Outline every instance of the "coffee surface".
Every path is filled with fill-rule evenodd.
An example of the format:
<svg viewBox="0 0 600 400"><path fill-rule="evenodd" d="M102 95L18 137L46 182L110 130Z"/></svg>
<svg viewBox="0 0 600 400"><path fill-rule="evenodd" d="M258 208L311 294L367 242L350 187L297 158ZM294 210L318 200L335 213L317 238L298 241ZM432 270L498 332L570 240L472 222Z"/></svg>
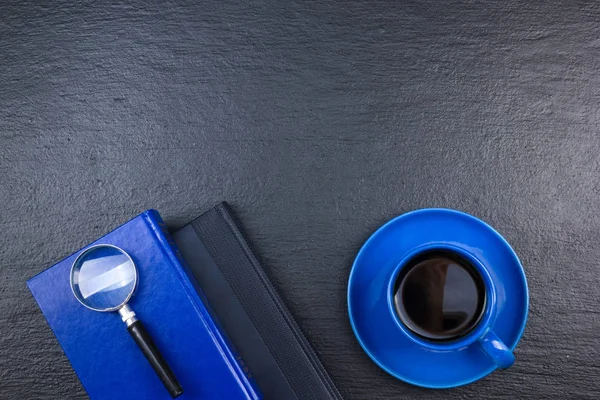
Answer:
<svg viewBox="0 0 600 400"><path fill-rule="evenodd" d="M449 341L465 335L471 331L478 323L483 313L485 302L485 287L481 277L473 265L457 254L446 252L430 252L418 256L406 264L400 272L395 284L393 294L396 311L402 322L412 331L423 338L438 341Z"/></svg>

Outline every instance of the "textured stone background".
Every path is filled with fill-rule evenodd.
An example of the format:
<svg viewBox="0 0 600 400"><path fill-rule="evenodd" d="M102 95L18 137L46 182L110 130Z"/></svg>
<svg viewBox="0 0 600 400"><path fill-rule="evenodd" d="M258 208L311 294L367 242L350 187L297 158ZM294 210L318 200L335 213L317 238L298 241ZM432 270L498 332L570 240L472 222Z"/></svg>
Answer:
<svg viewBox="0 0 600 400"><path fill-rule="evenodd" d="M222 199L231 203L280 291L347 399L600 398L599 230L600 146L600 7L597 2L439 2L350 1L346 2L206 1L118 2L69 1L39 2L4 0L0 8L0 399L69 399L87 396L24 284L27 279L148 207L157 208L174 229ZM516 353L517 365L467 387L448 391L427 391L405 385L382 372L362 352L347 322L345 292L351 263L362 242L383 222L410 209L433 206L458 208L492 223L512 244L524 263L531 291L530 321Z"/></svg>

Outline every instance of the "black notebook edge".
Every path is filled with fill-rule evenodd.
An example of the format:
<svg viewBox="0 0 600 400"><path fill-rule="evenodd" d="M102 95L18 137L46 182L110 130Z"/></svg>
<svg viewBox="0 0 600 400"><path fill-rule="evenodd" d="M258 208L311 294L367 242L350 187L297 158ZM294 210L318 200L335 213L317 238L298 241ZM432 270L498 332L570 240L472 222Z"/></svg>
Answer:
<svg viewBox="0 0 600 400"><path fill-rule="evenodd" d="M288 309L252 251L229 205L223 201L190 223L198 237L229 284L238 301L246 311L251 321L259 331L270 354L277 361L281 372L299 399L326 399L339 400L343 398L293 316ZM281 337L289 336L301 350L301 354L295 354L300 359L292 360L288 359L293 350L283 347L272 337L264 337L278 333L269 331L271 327L262 326L273 316L265 316L251 306L254 301L245 286L245 279L251 280L256 279L244 274L251 273L259 280L263 291L262 296L266 295L290 333L278 332ZM231 243L226 247L229 233L240 248ZM250 266L251 271L240 270L238 263ZM225 223L227 234L222 230ZM298 367L298 363L303 366L303 368Z"/></svg>

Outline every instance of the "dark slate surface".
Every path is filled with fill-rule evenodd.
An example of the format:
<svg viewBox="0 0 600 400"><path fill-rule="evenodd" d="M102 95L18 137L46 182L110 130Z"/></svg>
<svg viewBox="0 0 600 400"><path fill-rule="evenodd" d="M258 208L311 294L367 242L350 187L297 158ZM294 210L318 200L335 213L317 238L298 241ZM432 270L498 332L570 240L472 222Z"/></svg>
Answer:
<svg viewBox="0 0 600 400"><path fill-rule="evenodd" d="M599 230L600 146L600 7L597 2L335 2L218 1L97 4L89 1L28 2L4 0L0 5L0 314L0 399L85 399L85 394L24 284L28 278L150 206L159 209L171 227L178 227L221 199L231 202L273 279L347 399L600 398ZM455 207L485 219L509 239L524 263L531 290L530 320L513 368L467 387L448 391L423 391L395 380L373 365L354 339L346 317L345 289L351 263L362 242L384 221L406 211L427 206Z"/></svg>

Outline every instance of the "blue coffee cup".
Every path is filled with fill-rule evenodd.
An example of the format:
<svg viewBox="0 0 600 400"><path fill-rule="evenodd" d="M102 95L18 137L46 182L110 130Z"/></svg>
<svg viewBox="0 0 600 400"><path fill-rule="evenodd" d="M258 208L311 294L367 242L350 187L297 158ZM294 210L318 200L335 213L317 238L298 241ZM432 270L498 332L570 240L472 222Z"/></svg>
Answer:
<svg viewBox="0 0 600 400"><path fill-rule="evenodd" d="M429 388L449 388L468 384L482 378L498 368L508 368L516 361L513 352L524 331L528 307L528 290L523 268L514 251L505 239L488 224L472 216L458 211L445 209L423 209L402 215L385 224L370 237L358 253L350 274L348 290L348 306L350 322L360 344L375 363L392 375L408 383ZM443 282L447 284L458 276L457 271L461 268L473 278L477 292L477 311L468 320L465 313L449 313L452 317L447 321L444 313L443 333L453 332L450 322L460 327L456 315L461 315L466 327L444 337L404 310L410 299L422 299L413 303L421 305L440 299L411 297L398 300L398 296L406 296L408 281L431 283L430 275L413 273L434 259L430 254L437 254L436 263L441 259L448 259ZM465 285L455 298L464 298Z"/></svg>
<svg viewBox="0 0 600 400"><path fill-rule="evenodd" d="M508 368L514 363L515 359L512 352L498 337L491 328L491 322L495 320L496 312L496 291L493 281L485 267L475 256L459 246L441 243L437 244L433 243L418 247L406 255L405 259L401 261L388 282L388 302L389 310L401 331L418 345L436 351L450 351L471 345L476 341L492 360L501 368ZM394 300L394 286L398 284L398 275L409 265L410 261L424 254L438 253L440 252L455 255L464 259L481 280L482 291L480 300L483 304L480 311L474 318L476 322L470 331L458 338L441 341L427 340L413 331L402 319L398 314Z"/></svg>

